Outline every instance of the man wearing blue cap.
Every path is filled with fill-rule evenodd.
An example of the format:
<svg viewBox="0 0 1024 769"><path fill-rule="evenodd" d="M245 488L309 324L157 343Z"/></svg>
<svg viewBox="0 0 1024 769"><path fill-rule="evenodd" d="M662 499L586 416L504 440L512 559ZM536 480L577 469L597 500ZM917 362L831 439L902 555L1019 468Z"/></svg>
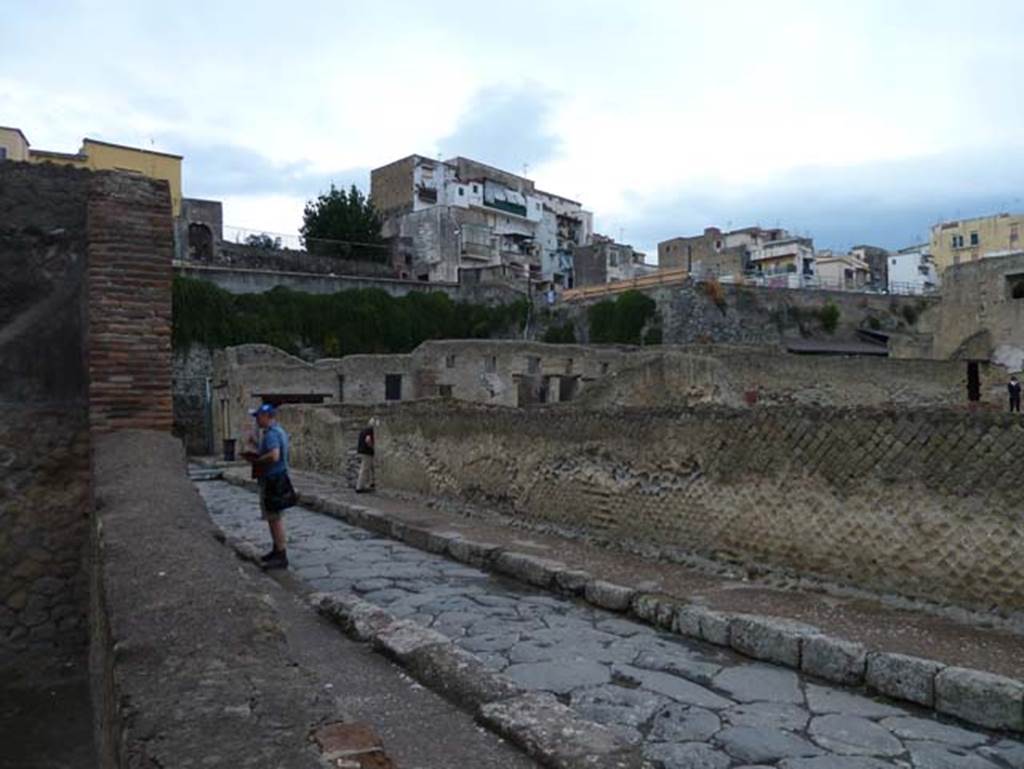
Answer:
<svg viewBox="0 0 1024 769"><path fill-rule="evenodd" d="M289 437L276 420L276 410L274 405L265 403L251 413L262 431L262 437L258 450L242 454L253 465L254 475L258 478L260 487L260 506L263 519L267 521L273 542L273 549L261 558L264 569L287 569L286 536L282 513L285 508L295 504L294 493L288 474L288 457Z"/></svg>

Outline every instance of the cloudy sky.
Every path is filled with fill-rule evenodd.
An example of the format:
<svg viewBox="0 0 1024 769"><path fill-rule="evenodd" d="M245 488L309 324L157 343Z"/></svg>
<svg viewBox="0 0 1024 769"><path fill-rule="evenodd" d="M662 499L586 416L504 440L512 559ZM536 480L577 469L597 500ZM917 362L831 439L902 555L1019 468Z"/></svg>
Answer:
<svg viewBox="0 0 1024 769"><path fill-rule="evenodd" d="M380 2L148 2L5 0L0 33L0 124L22 127L34 147L72 152L85 136L184 154L186 195L224 200L226 224L289 233L298 229L303 203L332 182L369 187L369 169L412 153L468 156L534 177L542 189L581 200L595 215L597 229L653 252L659 240L715 226L776 225L813 235L820 247L844 248L862 241L896 248L924 238L935 220L1024 207L1024 2L1017 0L706 0L443 2L384 0Z"/></svg>

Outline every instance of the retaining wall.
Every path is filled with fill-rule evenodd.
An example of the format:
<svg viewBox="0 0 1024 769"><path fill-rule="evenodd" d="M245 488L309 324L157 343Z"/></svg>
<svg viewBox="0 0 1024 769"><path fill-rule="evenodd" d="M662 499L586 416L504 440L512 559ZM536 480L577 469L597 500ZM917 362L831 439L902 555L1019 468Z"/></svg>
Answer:
<svg viewBox="0 0 1024 769"><path fill-rule="evenodd" d="M452 497L502 510L512 517L575 529L610 543L628 543L667 555L690 553L812 575L867 588L1008 613L1024 611L1024 491L1017 471L1024 424L1006 415L972 414L951 410L885 410L865 408L767 408L747 410L716 407L670 410L581 411L554 407L522 410L422 403L388 409L379 432L379 484L385 488Z"/></svg>

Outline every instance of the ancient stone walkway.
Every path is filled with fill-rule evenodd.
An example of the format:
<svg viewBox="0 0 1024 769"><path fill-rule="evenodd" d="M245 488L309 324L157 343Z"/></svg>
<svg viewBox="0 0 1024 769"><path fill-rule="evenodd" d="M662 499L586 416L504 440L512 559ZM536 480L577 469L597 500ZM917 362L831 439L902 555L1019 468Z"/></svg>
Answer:
<svg viewBox="0 0 1024 769"><path fill-rule="evenodd" d="M625 738L642 744L646 756L663 769L725 769L763 767L786 769L1024 769L1024 742L937 719L931 712L916 710L816 682L789 669L754 662L723 649L655 631L650 627L555 595L525 588L481 571L379 536L297 507L288 514L289 554L293 571L317 591L350 591L400 617L412 619L445 635L524 688L553 692L585 718L610 726ZM265 548L268 538L254 493L222 482L197 484L215 523L233 537Z"/></svg>

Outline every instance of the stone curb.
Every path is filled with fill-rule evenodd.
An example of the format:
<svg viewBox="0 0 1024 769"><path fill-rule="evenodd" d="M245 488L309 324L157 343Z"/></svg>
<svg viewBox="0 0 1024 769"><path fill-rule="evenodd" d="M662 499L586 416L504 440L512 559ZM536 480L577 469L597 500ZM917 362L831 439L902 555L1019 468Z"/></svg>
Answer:
<svg viewBox="0 0 1024 769"><path fill-rule="evenodd" d="M346 630L355 626L362 617L375 616L382 622L385 616L390 620L378 627L369 639L356 635L361 640L369 640L375 648L407 669L416 680L457 704L474 712L480 722L509 739L546 766L562 769L650 769L636 748L629 745L608 728L581 718L550 694L526 691L506 677L487 669L476 656L458 647L447 637L409 620L398 620L387 612L352 595L343 593L317 593L309 597L310 603L319 611L335 620Z"/></svg>
<svg viewBox="0 0 1024 769"><path fill-rule="evenodd" d="M417 681L440 694L458 706L473 712L478 721L511 741L541 763L553 769L653 769L635 746L631 746L605 726L583 719L548 693L526 691L506 677L487 668L478 657L458 647L447 637L410 620L401 620L385 610L347 592L310 593L306 599L317 611L333 620L353 639L365 642L406 669ZM216 529L215 536L243 559L258 564L260 553L251 545Z"/></svg>
<svg viewBox="0 0 1024 769"><path fill-rule="evenodd" d="M315 494L300 494L300 504L342 521L472 566L506 575L530 585L579 597L600 608L627 613L639 620L671 632L735 650L746 656L795 669L835 684L865 688L894 699L908 701L986 728L1024 732L1024 682L972 669L952 667L937 661L870 649L858 643L825 634L812 626L784 618L716 611L697 604L687 604L669 595L639 592L630 587L609 582L556 561L467 539L456 532L438 532L413 526L380 511L323 498ZM248 488L256 488L255 481L224 474L224 481Z"/></svg>

